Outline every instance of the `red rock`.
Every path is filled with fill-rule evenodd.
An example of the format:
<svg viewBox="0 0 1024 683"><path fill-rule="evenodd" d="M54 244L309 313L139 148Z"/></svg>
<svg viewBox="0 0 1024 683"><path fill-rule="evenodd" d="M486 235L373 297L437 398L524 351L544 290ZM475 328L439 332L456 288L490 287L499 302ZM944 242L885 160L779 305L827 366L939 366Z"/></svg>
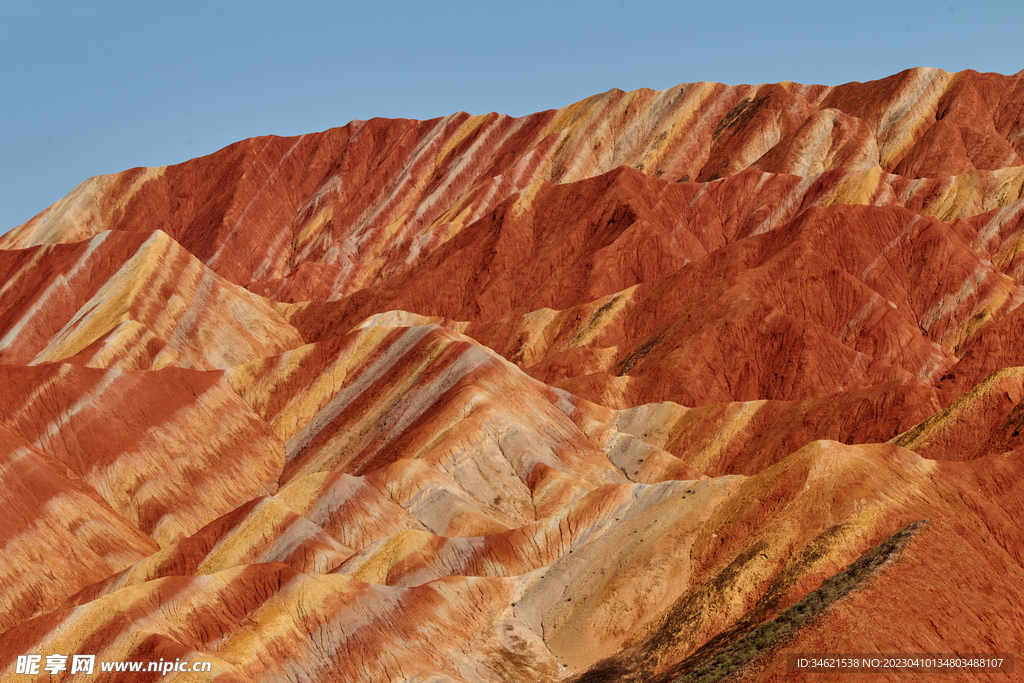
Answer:
<svg viewBox="0 0 1024 683"><path fill-rule="evenodd" d="M688 665L783 612L908 524L926 520L899 551L852 592L742 670L751 681L787 678L783 654L794 651L1024 652L1019 602L1024 564L1022 437L1024 78L915 68L884 80L840 86L686 84L663 91L608 92L560 109L524 117L455 115L426 122L374 120L297 138L255 138L180 165L97 177L0 240L0 489L11 518L0 532L0 678L14 677L18 655L69 652L108 660L206 660L217 681L307 680L598 681L674 680Z"/></svg>
<svg viewBox="0 0 1024 683"><path fill-rule="evenodd" d="M190 533L254 497L275 491L283 463L283 449L270 431L230 389L219 374L171 369L148 373L89 369L67 363L32 367L0 365L0 415L7 428L75 473L129 522L162 543ZM197 440L197 432L208 436Z"/></svg>
<svg viewBox="0 0 1024 683"><path fill-rule="evenodd" d="M94 582L155 551L156 544L110 507L97 492L61 463L35 448L4 426L0 426L0 487L8 520L0 534L5 559L0 566L0 578L5 586L0 614L0 628L8 629L30 616L56 608L65 597L79 588ZM47 571L32 571L38 561L44 561Z"/></svg>

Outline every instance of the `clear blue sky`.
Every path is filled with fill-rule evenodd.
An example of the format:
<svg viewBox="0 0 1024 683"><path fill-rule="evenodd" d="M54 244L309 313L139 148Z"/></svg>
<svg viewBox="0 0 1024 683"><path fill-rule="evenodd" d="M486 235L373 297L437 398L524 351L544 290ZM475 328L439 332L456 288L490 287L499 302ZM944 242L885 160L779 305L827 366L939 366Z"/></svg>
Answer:
<svg viewBox="0 0 1024 683"><path fill-rule="evenodd" d="M915 66L1015 73L1024 68L1020 31L1024 23L1024 4L1018 0L842 2L740 2L733 0L591 0L587 2L272 2L250 1L113 2L101 0L8 0L0 10L0 234L25 221L90 176L140 166L172 164L206 154L241 139L262 134L297 135L376 116L426 119L455 112L524 114L564 105L611 88L666 88L679 83L707 80L732 84L791 81L828 84L872 80Z"/></svg>

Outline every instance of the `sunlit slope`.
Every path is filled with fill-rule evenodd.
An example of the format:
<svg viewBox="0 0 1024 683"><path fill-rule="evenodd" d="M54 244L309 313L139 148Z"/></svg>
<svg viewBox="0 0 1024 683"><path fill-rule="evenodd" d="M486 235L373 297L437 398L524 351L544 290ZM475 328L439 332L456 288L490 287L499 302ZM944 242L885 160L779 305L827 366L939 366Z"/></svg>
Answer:
<svg viewBox="0 0 1024 683"><path fill-rule="evenodd" d="M0 240L0 488L9 518L0 533L0 679L13 678L20 654L96 654L99 660L210 660L213 678L173 673L163 680L431 682L677 681L727 673L748 680L787 680L787 652L1024 653L1024 540L1019 519L1024 493L1024 77L915 68L881 81L840 86L687 84L664 91L611 91L569 106L520 118L458 114L428 122L377 119L295 138L254 138L184 164L96 177Z"/></svg>
<svg viewBox="0 0 1024 683"><path fill-rule="evenodd" d="M83 240L105 230L163 230L215 271L238 285L295 275L316 290L344 295L401 271L512 196L541 181L561 184L596 177L625 166L664 180L701 183L751 170L808 177L839 169L866 174L871 179L848 195L867 202L928 204L936 217L946 219L1001 206L1020 196L1024 90L1018 77L916 68L879 81L830 87L790 83L732 86L710 83L685 84L662 91L610 91L560 109L516 119L497 114L473 116L463 113L429 121L389 120L354 121L345 127L294 138L264 137L243 141L209 156L167 168L139 169L91 179L60 202L1 239L4 248Z"/></svg>

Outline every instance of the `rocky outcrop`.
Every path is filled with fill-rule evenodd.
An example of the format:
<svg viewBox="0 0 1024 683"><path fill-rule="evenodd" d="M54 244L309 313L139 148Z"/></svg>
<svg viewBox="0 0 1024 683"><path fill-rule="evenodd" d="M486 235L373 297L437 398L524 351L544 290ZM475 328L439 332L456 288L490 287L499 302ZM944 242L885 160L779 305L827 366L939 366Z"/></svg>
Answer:
<svg viewBox="0 0 1024 683"><path fill-rule="evenodd" d="M181 165L97 177L0 240L0 484L10 520L0 533L0 678L14 677L20 654L96 654L99 661L209 661L216 681L671 681L727 663L749 680L788 680L787 652L1024 653L1024 624L1015 608L1024 593L1024 535L1020 532L1024 316L1024 77L916 68L880 81L839 86L686 84L664 91L612 92L524 118L459 114L427 122L377 119L298 138L255 138ZM198 680L193 673L170 672L165 680Z"/></svg>

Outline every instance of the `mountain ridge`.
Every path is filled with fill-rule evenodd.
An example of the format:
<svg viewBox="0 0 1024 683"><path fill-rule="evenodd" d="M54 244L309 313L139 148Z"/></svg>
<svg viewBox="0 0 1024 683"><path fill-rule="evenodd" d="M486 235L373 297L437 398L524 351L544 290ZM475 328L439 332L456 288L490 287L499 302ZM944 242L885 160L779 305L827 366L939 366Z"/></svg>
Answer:
<svg viewBox="0 0 1024 683"><path fill-rule="evenodd" d="M3 542L0 671L12 676L20 654L66 652L129 660L207 659L217 681L385 680L522 681L671 679L702 648L779 616L886 538L925 519L894 560L791 634L788 651L1024 652L1024 627L1011 607L1024 593L1024 537L1019 533L1024 291L1024 76L912 69L879 81L838 86L686 84L662 91L610 91L559 109L521 117L458 114L429 121L375 119L293 138L253 138L179 165L98 176L0 239L0 489L15 516ZM787 677L784 652L769 649L743 676L766 681ZM879 605L899 595L905 617Z"/></svg>

